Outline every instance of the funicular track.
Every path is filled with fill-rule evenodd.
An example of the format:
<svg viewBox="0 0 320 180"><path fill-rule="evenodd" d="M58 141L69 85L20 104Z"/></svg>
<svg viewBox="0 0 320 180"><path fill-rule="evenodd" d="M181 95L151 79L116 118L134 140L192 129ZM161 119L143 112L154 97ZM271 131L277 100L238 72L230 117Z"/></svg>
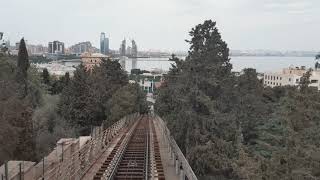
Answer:
<svg viewBox="0 0 320 180"><path fill-rule="evenodd" d="M159 146L155 129L152 119L148 116L144 116L134 123L131 128L127 129L118 142L96 174L93 178L95 180L105 179L126 180L131 180L156 179L163 180L165 179L160 155Z"/></svg>

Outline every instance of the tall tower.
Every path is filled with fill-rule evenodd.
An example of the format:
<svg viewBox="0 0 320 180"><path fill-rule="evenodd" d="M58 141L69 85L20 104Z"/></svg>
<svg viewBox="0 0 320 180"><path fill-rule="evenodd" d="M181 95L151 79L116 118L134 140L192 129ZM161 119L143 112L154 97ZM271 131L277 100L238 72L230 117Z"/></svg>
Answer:
<svg viewBox="0 0 320 180"><path fill-rule="evenodd" d="M106 38L106 36L104 32L102 32L100 36L100 53L105 55L109 54L109 38Z"/></svg>
<svg viewBox="0 0 320 180"><path fill-rule="evenodd" d="M138 55L138 50L137 45L135 41L136 40L132 40L132 46L131 53L132 57L137 57Z"/></svg>
<svg viewBox="0 0 320 180"><path fill-rule="evenodd" d="M126 39L124 39L121 44L120 47L120 54L121 56L125 56L126 54Z"/></svg>
<svg viewBox="0 0 320 180"><path fill-rule="evenodd" d="M105 38L105 55L108 55L110 53L109 46L109 38Z"/></svg>
<svg viewBox="0 0 320 180"><path fill-rule="evenodd" d="M106 53L105 50L106 46L105 48L105 34L103 31L100 36L100 52L101 54L105 54Z"/></svg>

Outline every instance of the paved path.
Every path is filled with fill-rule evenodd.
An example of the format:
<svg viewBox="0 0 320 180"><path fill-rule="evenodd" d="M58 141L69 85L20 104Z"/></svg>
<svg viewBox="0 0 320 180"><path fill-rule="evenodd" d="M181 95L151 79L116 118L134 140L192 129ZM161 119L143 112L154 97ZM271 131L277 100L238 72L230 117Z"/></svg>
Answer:
<svg viewBox="0 0 320 180"><path fill-rule="evenodd" d="M175 174L175 166L172 159L170 154L168 150L168 144L166 144L160 131L159 125L158 124L156 120L154 121L156 128L157 138L159 143L160 149L161 158L164 170L164 172L166 180L179 180L179 176Z"/></svg>

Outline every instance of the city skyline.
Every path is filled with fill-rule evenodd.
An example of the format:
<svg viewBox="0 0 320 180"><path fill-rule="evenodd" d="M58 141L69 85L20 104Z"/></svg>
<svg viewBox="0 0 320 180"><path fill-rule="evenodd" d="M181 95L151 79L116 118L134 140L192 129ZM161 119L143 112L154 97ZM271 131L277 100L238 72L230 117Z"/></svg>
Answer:
<svg viewBox="0 0 320 180"><path fill-rule="evenodd" d="M107 2L98 0L90 1L81 0L67 2L60 0L54 2L34 0L26 1L11 0L4 3L0 8L0 15L4 17L11 14L16 14L1 20L1 29L13 44L23 37L33 44L41 44L46 45L49 41L58 40L66 43L66 48L81 41L91 41L94 47L99 47L99 34L104 31L110 39L110 49L118 49L119 43L124 37L137 39L141 50L157 49L155 50L187 51L189 46L184 40L189 38L188 32L198 23L207 19L212 19L217 22L217 26L222 33L222 37L228 44L231 49L238 49L242 50L251 49L292 50L308 50L317 51L319 46L315 39L320 39L320 34L316 32L320 27L319 23L320 17L316 7L320 5L320 1L312 0L301 1L295 0L264 0L257 2L253 0L227 0L223 1L213 0L205 0L200 2L193 0L184 1L180 0L162 0L114 1ZM56 13L57 9L64 13ZM37 11L29 12L31 8ZM20 21L25 18L28 21ZM69 10L72 5L72 11ZM54 19L49 21L46 19Z"/></svg>

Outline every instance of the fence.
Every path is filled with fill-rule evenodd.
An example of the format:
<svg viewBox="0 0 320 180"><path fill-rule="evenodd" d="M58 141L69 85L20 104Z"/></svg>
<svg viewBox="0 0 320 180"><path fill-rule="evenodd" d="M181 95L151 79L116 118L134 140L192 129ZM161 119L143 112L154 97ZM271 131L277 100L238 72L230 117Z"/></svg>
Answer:
<svg viewBox="0 0 320 180"><path fill-rule="evenodd" d="M160 130L162 135L165 142L168 146L168 151L175 165L176 170L176 174L179 175L180 179L183 180L187 179L188 180L197 180L197 178L189 164L185 157L176 143L176 142L172 136L171 136L170 132L165 123L159 116L155 116L155 118L157 123L156 124Z"/></svg>
<svg viewBox="0 0 320 180"><path fill-rule="evenodd" d="M58 145L53 152L37 164L31 167L26 170L20 171L14 175L8 175L8 180L22 179L29 180L39 179L52 180L77 180L81 179L90 168L99 158L103 153L109 146L112 139L117 136L122 128L130 126L133 121L140 115L137 114L133 114L123 118L115 123L110 127L103 131L103 127L97 127L93 129L91 136L83 138L85 142L82 146L82 142L81 138L77 139L65 139L61 140L57 143ZM7 180L6 178L3 179Z"/></svg>

